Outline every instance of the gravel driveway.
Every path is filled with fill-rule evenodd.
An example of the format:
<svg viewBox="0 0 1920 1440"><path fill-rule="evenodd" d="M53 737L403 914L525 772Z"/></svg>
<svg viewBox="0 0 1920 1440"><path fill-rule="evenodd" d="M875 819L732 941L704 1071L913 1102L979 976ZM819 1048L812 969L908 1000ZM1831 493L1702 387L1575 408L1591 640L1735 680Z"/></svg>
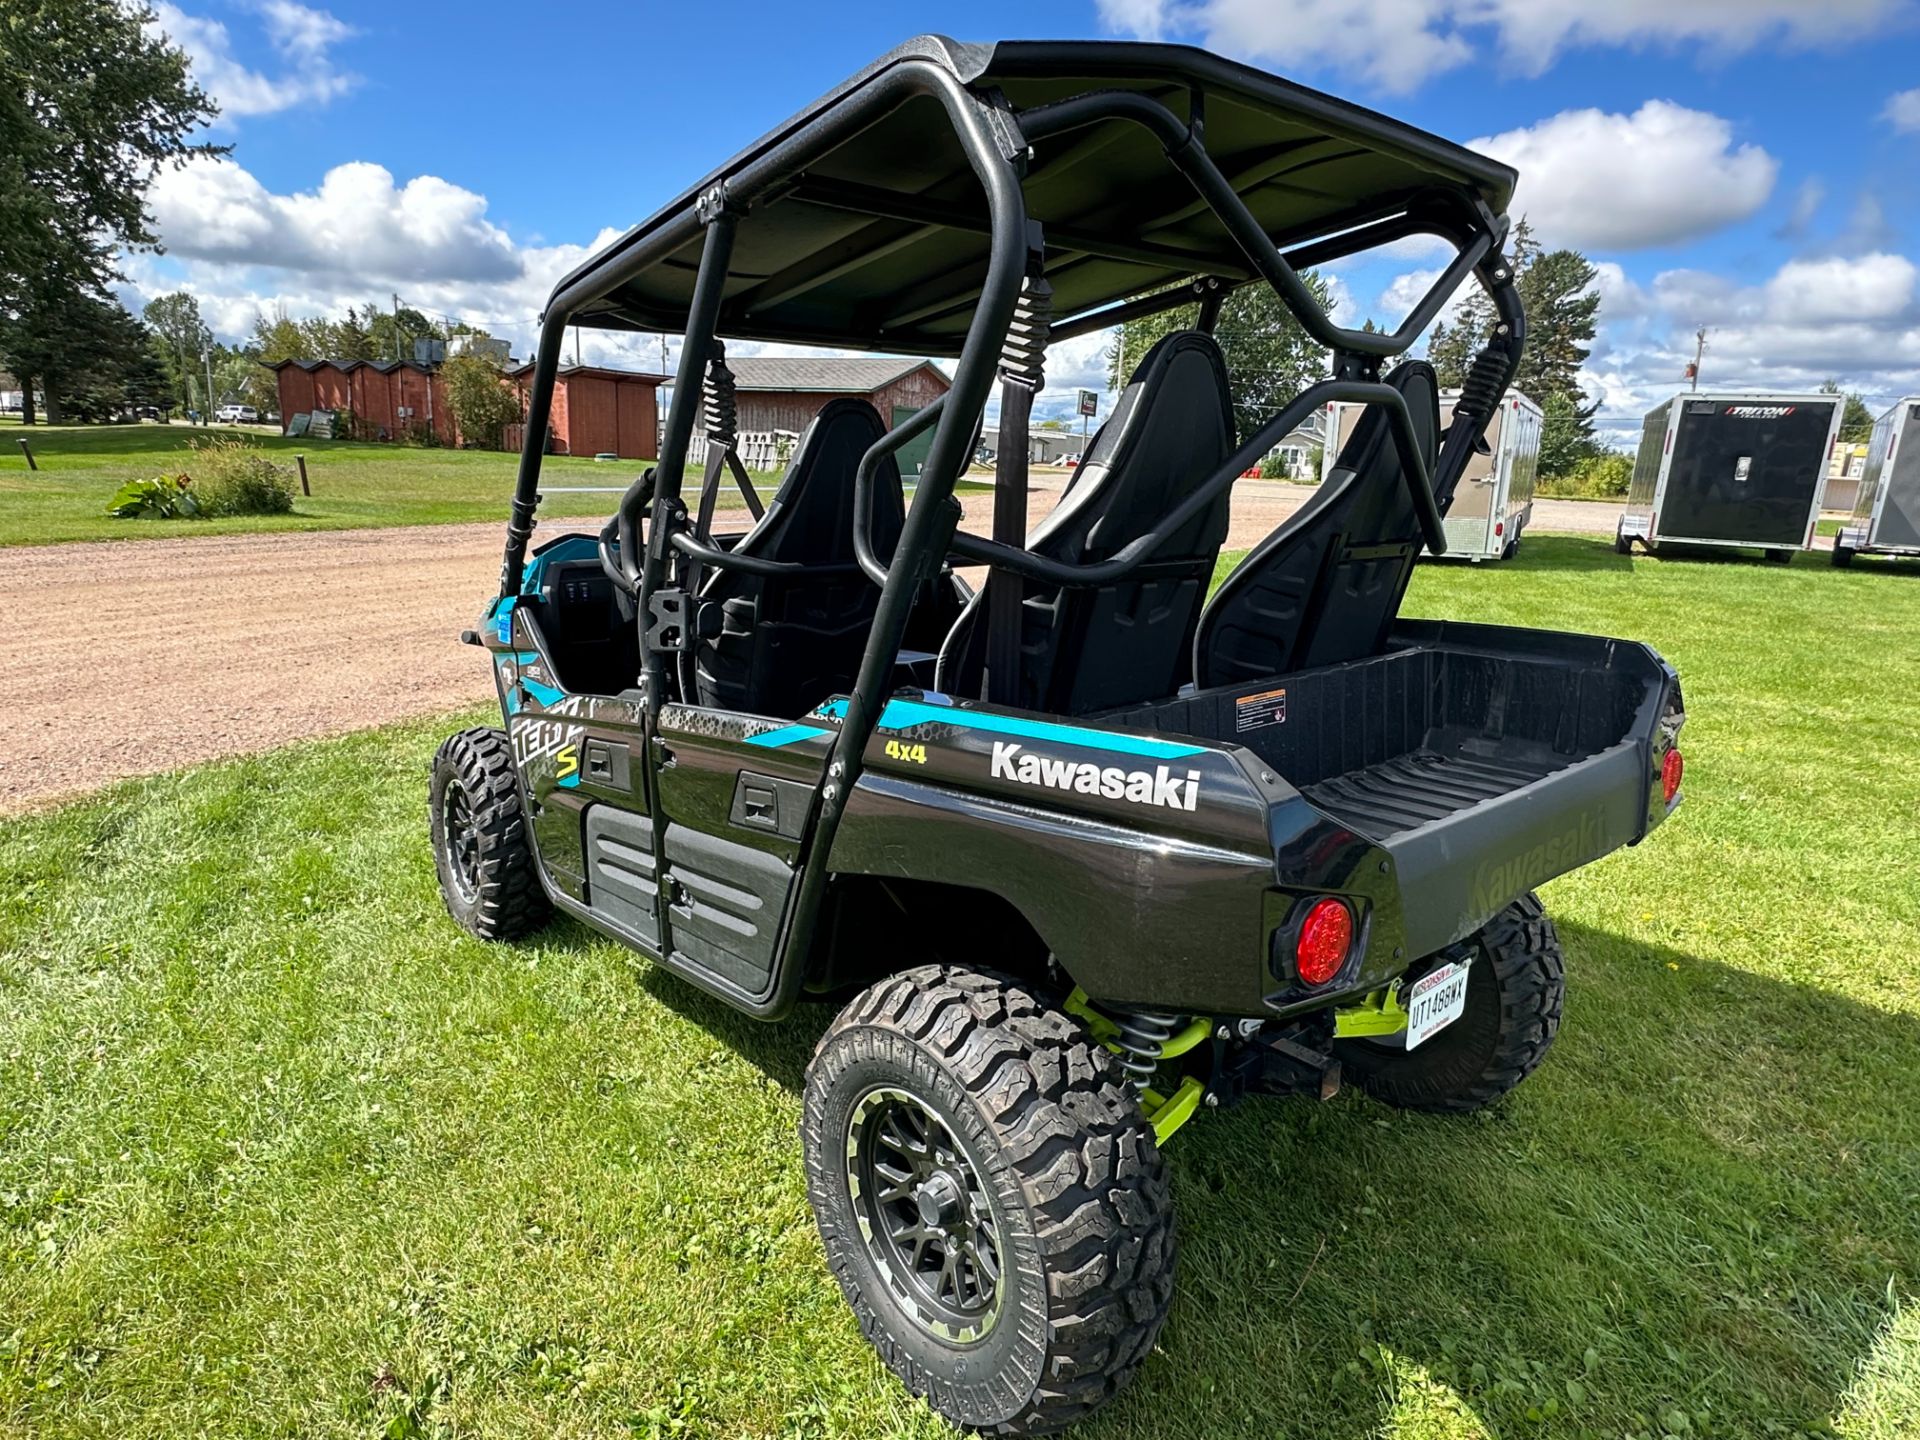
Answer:
<svg viewBox="0 0 1920 1440"><path fill-rule="evenodd" d="M9 697L8 722L0 728L0 813L18 812L119 779L476 703L492 695L484 658L456 638L475 621L497 576L504 527L488 524L279 535L203 537L0 549L0 612L14 618L12 639L0 659L0 691ZM1237 493L1228 548L1250 547L1314 492L1309 488L1266 483ZM1536 508L1535 529L1612 533L1614 507L1542 500ZM987 529L987 496L965 496L969 529ZM1060 481L1039 478L1034 515L1049 509Z"/></svg>

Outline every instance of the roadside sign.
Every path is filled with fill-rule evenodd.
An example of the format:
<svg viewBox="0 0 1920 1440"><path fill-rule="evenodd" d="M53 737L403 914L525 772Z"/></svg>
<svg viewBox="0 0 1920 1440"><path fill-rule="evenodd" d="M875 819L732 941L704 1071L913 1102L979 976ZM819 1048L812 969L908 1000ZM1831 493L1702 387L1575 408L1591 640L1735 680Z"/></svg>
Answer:
<svg viewBox="0 0 1920 1440"><path fill-rule="evenodd" d="M1082 388L1078 393L1078 414L1084 417L1092 417L1098 414L1098 392Z"/></svg>

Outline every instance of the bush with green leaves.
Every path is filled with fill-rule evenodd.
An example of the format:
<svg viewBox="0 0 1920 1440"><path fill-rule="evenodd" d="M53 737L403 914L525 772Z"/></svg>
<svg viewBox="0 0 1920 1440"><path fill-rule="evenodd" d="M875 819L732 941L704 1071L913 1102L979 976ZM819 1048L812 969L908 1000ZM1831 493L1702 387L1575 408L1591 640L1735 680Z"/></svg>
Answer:
<svg viewBox="0 0 1920 1440"><path fill-rule="evenodd" d="M190 471L192 487L202 515L215 516L286 514L293 510L295 478L291 467L275 462L267 451L241 439L217 439L194 444Z"/></svg>
<svg viewBox="0 0 1920 1440"><path fill-rule="evenodd" d="M137 478L123 483L107 502L106 513L113 518L186 518L198 515L202 512L187 475Z"/></svg>
<svg viewBox="0 0 1920 1440"><path fill-rule="evenodd" d="M1538 494L1562 498L1603 499L1624 497L1628 492L1634 468L1634 456L1622 452L1600 450L1577 461L1562 475L1541 475L1537 486Z"/></svg>

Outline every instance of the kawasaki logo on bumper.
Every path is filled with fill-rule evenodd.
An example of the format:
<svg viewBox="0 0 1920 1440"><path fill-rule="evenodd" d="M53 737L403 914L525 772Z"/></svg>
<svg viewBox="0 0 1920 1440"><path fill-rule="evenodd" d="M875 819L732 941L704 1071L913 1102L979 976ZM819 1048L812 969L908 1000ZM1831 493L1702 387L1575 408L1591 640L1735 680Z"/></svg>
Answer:
<svg viewBox="0 0 1920 1440"><path fill-rule="evenodd" d="M1022 784L1188 811L1197 809L1198 769L1177 773L1162 765L1149 772L1025 753L1019 743L994 742L990 776Z"/></svg>

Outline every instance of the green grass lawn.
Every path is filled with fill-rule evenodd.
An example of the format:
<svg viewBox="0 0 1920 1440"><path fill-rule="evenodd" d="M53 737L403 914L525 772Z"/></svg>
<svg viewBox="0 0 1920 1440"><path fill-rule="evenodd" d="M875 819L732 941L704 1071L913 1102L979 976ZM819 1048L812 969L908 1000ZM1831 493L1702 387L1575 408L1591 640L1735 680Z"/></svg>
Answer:
<svg viewBox="0 0 1920 1440"><path fill-rule="evenodd" d="M425 769L439 736L468 716L390 729L142 782L0 830L0 1432L25 1436L945 1436L869 1354L824 1267L804 1196L795 1135L800 1072L830 1009L814 1004L776 1028L746 1020L570 923L517 947L470 942L441 911L426 842ZM1556 1054L1510 1101L1469 1121L1399 1115L1350 1092L1326 1104L1262 1102L1199 1118L1170 1145L1184 1247L1172 1320L1133 1390L1084 1436L1428 1440L1826 1435L1901 1440L1920 1434L1920 1220L1920 577L1889 566L1619 558L1606 540L1535 536L1508 566L1422 568L1408 610L1647 638L1682 670L1689 708L1687 805L1647 843L1546 889L1569 954L1570 998Z"/></svg>
<svg viewBox="0 0 1920 1440"><path fill-rule="evenodd" d="M0 422L0 546L72 541L505 520L517 468L517 454L282 437L266 429L145 425L32 427ZM296 497L292 514L166 521L110 519L103 511L107 499L126 479L191 470L191 441L208 437L244 436L291 465L296 454L306 454L312 495ZM618 494L564 494L557 486L626 486L650 461L599 463L584 458L548 457L543 464L543 518L602 517L611 513ZM30 472L16 442L26 437L40 469ZM723 508L739 508L738 493L729 480L721 491ZM779 479L775 474L753 475L764 498ZM961 491L991 488L963 480Z"/></svg>

